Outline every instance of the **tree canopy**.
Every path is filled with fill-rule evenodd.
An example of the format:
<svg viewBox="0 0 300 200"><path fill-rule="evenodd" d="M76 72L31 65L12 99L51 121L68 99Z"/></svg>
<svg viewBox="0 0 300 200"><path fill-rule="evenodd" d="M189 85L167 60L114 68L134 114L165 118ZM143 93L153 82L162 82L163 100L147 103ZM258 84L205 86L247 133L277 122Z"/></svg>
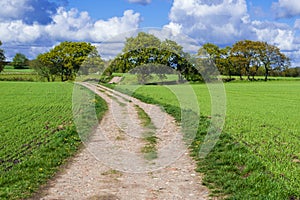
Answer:
<svg viewBox="0 0 300 200"><path fill-rule="evenodd" d="M248 80L253 80L256 75L257 75L258 71L263 69L264 71L265 80L267 80L269 74L271 70L284 70L290 66L290 60L287 56L282 53L278 47L269 44L265 42L257 41L245 40L236 42L232 47L219 48L217 45L210 43L206 43L199 49L198 54L201 54L202 51L206 51L208 54L211 60L213 60L221 74L230 76L233 75L239 75L242 80L242 75L246 75L248 78Z"/></svg>
<svg viewBox="0 0 300 200"><path fill-rule="evenodd" d="M114 72L124 73L128 72L133 69L140 66L150 64L157 64L164 65L176 70L178 73L179 79L182 80L182 75L188 80L200 80L201 78L200 74L197 71L184 56L183 48L174 41L168 40L161 42L158 38L153 35L141 32L134 38L127 38L125 46L122 51L123 53L117 56L106 70L106 74L110 74Z"/></svg>
<svg viewBox="0 0 300 200"><path fill-rule="evenodd" d="M140 32L136 37L131 37L126 39L126 42L124 47L122 51L125 53L134 50L138 49L151 48L159 48L161 44L161 42L158 38L151 34L148 34L144 32Z"/></svg>
<svg viewBox="0 0 300 200"><path fill-rule="evenodd" d="M27 68L29 64L29 60L24 54L18 53L14 56L12 63L11 61L11 63L12 67L13 65L15 69L22 69Z"/></svg>
<svg viewBox="0 0 300 200"><path fill-rule="evenodd" d="M61 81L73 80L76 74L79 70L85 60L89 58L97 57L99 56L96 47L91 45L90 43L82 42L62 42L48 52L43 54L40 54L34 64L35 64L38 72L49 80L51 77L60 76ZM86 68L89 65L85 65ZM83 71L85 70L80 69Z"/></svg>
<svg viewBox="0 0 300 200"><path fill-rule="evenodd" d="M58 76L63 81L74 79L76 73L84 75L91 73L103 73L110 76L113 72L126 73L132 70L132 73L149 73L149 68L162 79L169 70L161 70L162 66L166 66L174 71L178 74L178 78L181 82L184 76L186 80L198 81L203 79L201 75L207 75L211 78L215 78L217 74L228 75L230 80L232 75L237 75L242 79L246 75L249 80L255 80L255 76L263 76L266 81L269 75L276 75L295 76L299 74L299 70L290 70L290 59L275 46L261 41L242 40L237 42L232 46L220 47L212 43L205 43L198 51L198 55L195 56L183 51L183 47L178 44L174 41L167 39L162 41L154 35L144 32L140 32L134 37L127 38L125 45L121 52L111 61L104 61L100 56L95 46L85 42L62 42L48 52L38 55L36 59L30 62L31 67L35 69L41 76L47 78L48 81L54 81ZM20 54L16 54L13 63L16 66L22 66L26 59L24 55ZM0 48L0 65L5 58L3 51ZM149 75L141 75L141 82L147 79ZM108 64L109 66L105 69Z"/></svg>

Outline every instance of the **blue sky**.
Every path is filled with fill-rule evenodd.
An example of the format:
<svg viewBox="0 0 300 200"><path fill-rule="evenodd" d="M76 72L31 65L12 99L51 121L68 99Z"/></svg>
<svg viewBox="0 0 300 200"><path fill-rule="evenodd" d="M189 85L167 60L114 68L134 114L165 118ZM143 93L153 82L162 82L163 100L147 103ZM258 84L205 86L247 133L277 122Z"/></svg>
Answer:
<svg viewBox="0 0 300 200"><path fill-rule="evenodd" d="M40 53L47 51L55 45L62 41L87 41L99 46L104 57L111 57L120 51L121 46L110 42L106 45L98 45L104 42L110 41L117 37L121 40L127 36L126 32L140 28L151 27L156 27L156 34L175 40L183 46L186 51L196 51L203 43L210 42L222 46L231 45L240 40L245 39L265 41L276 45L291 58L294 66L300 66L300 3L296 0L83 0L1 0L0 5L3 9L0 13L0 36L6 56L9 60L17 53L24 53L31 59ZM182 34L188 38L183 39Z"/></svg>
<svg viewBox="0 0 300 200"><path fill-rule="evenodd" d="M88 0L83 1L81 0L74 0L69 2L68 8L77 8L81 11L88 11L91 17L95 19L102 19L106 20L112 17L117 16L122 16L125 10L133 10L136 12L141 13L141 17L142 19L140 25L142 27L161 27L169 22L168 18L168 14L171 8L172 4L172 0L152 0L150 4L134 3L130 3L125 0L104 0L100 1Z"/></svg>

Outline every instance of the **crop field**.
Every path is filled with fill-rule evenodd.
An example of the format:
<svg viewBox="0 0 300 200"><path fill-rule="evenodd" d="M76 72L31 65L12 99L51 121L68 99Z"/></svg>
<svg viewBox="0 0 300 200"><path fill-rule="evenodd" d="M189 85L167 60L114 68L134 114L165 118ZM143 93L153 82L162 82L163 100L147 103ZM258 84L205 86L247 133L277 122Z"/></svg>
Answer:
<svg viewBox="0 0 300 200"><path fill-rule="evenodd" d="M70 156L74 154L81 144L81 141L73 121L72 104L72 99L73 83L40 83L18 82L0 82L1 97L0 102L0 199L21 199L29 196L34 192L51 177L66 160ZM95 96L90 100L96 102L96 108L99 119L106 109L106 105L103 100ZM85 91L90 94L89 90Z"/></svg>
<svg viewBox="0 0 300 200"><path fill-rule="evenodd" d="M211 153L204 159L197 158L197 154L206 133L205 129L210 117L211 104L210 95L206 85L202 84L196 84L192 86L197 96L201 112L203 116L208 116L208 118L200 123L198 134L191 146L193 154L198 161L198 170L205 173L204 183L212 189L214 195L226 196L232 199L295 199L300 198L300 107L300 81L271 81L269 82L248 82L225 83L227 107L226 120L223 131L217 144ZM145 101L152 103L157 103L163 105L170 114L177 116L179 111L173 108L180 106L176 96L172 91L177 90L184 94L186 86L180 85L175 86L146 86L140 87L135 91L133 95ZM126 89L131 89L127 85Z"/></svg>
<svg viewBox="0 0 300 200"><path fill-rule="evenodd" d="M13 67L11 66L6 66L2 72L0 74L0 81L30 81L28 82L40 81L41 79L36 72L32 69L13 69Z"/></svg>

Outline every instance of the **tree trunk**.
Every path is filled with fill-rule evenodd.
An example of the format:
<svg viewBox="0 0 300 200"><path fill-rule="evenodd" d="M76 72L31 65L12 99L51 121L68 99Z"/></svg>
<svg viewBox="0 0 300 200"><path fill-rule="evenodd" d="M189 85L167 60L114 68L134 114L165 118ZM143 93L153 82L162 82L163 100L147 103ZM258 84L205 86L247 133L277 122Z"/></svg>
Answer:
<svg viewBox="0 0 300 200"><path fill-rule="evenodd" d="M251 80L250 77L250 71L249 67L245 66L245 67L247 74L247 80L250 81Z"/></svg>
<svg viewBox="0 0 300 200"><path fill-rule="evenodd" d="M268 76L269 72L268 68L265 68L265 81L269 80L268 79Z"/></svg>

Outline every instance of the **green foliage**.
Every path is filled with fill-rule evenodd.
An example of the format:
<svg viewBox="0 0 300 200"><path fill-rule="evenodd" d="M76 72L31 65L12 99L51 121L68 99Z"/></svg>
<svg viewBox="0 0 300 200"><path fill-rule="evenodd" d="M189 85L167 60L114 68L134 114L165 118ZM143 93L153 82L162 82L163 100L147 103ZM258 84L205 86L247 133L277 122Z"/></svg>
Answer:
<svg viewBox="0 0 300 200"><path fill-rule="evenodd" d="M156 75L158 79L162 82L163 80L169 78L165 75L168 74L173 74L175 70L172 70L172 68L166 66L161 64L154 64L150 63L145 65L139 66L130 71L131 74L136 74L139 83L144 84L151 80L153 80L153 75Z"/></svg>
<svg viewBox="0 0 300 200"><path fill-rule="evenodd" d="M135 37L129 38L128 37L122 54L118 55L111 63L107 69L105 70L105 74L111 75L113 73L125 73L137 67L143 66L149 64L156 64L163 65L176 70L177 72L179 81L183 81L182 74L186 80L195 81L201 80L201 76L188 60L185 53L182 51L182 47L175 42L170 40L166 40L162 42L157 38L153 35L142 32ZM139 74L147 76L147 74L143 74ZM161 73L162 77L165 75Z"/></svg>
<svg viewBox="0 0 300 200"><path fill-rule="evenodd" d="M232 75L239 75L241 80L243 75L246 75L248 80L254 80L257 75L264 75L266 81L270 73L278 72L278 76L286 74L282 72L290 67L290 60L287 56L280 52L279 48L273 45L271 45L265 42L258 41L244 40L236 42L232 47L219 48L217 45L210 43L206 43L199 49L198 54L199 55L206 53L208 54L210 60L214 62L219 71L223 75L228 75L230 80ZM264 72L262 73L262 68L264 68ZM252 76L252 79L249 77Z"/></svg>
<svg viewBox="0 0 300 200"><path fill-rule="evenodd" d="M159 48L161 43L161 42L158 38L151 34L148 34L144 32L140 32L136 37L131 37L126 39L125 47L123 49L123 53L127 53L127 52L139 49L152 48Z"/></svg>
<svg viewBox="0 0 300 200"><path fill-rule="evenodd" d="M83 62L79 70L78 74L81 75L86 75L95 73L102 74L104 72L105 66L105 62L101 59L100 54L99 56L95 50L93 55L90 54Z"/></svg>
<svg viewBox="0 0 300 200"><path fill-rule="evenodd" d="M63 164L69 156L73 155L81 144L80 139L73 121L72 104L72 98L73 84L67 83L30 83L0 82L0 89L3 95L0 102L0 118L1 122L0 137L0 199L23 199L30 196L56 172L59 166ZM100 118L106 108L105 102L97 96L92 97L96 99L95 106ZM89 124L90 129L94 124ZM86 93L92 93L88 89Z"/></svg>
<svg viewBox="0 0 300 200"><path fill-rule="evenodd" d="M289 68L284 70L284 75L288 77L300 77L300 67L295 67L297 68Z"/></svg>
<svg viewBox="0 0 300 200"><path fill-rule="evenodd" d="M46 79L48 82L52 81L53 83L56 79L57 75L57 71L54 66L53 68L52 66L43 64L41 60L40 62L40 56L38 56L38 58L34 60L30 61L29 66L30 64L30 68L35 70L42 79Z"/></svg>
<svg viewBox="0 0 300 200"><path fill-rule="evenodd" d="M185 55L184 54L183 49L183 47L178 44L174 41L166 39L165 41L161 42L160 48L163 50L167 50L171 52L175 53L181 56Z"/></svg>
<svg viewBox="0 0 300 200"><path fill-rule="evenodd" d="M62 42L57 46L52 49L47 53L41 54L37 57L37 61L32 64L34 69L36 69L39 74L44 77L49 81L54 81L52 76L60 76L61 81L73 80L77 72L81 69L81 73L86 71L80 67L86 67L91 66L90 63L98 65L99 63L99 56L96 47L91 45L90 43L82 42ZM82 65L85 60L85 65L83 66Z"/></svg>
<svg viewBox="0 0 300 200"><path fill-rule="evenodd" d="M115 59L108 68L106 73L111 74L112 72L125 73L137 67L142 66L146 64L154 64L152 65L158 64L162 65L167 66L176 70L179 76L179 80L182 81L182 74L186 80L194 81L202 79L197 70L193 67L189 61L183 57L182 57L177 54L167 50L163 50L155 48L145 48L143 49L137 49L123 54Z"/></svg>
<svg viewBox="0 0 300 200"><path fill-rule="evenodd" d="M279 48L273 45L271 45L265 42L247 40L243 40L238 42L234 44L231 50L232 60L245 70L249 81L251 76L255 76L260 66L263 66L265 69L265 80L267 81L270 70L275 69L280 70L283 68L289 67L290 63L288 57L281 53ZM239 71L241 72L241 67Z"/></svg>
<svg viewBox="0 0 300 200"><path fill-rule="evenodd" d="M28 58L23 54L19 53L17 53L14 57L12 63L11 61L11 65L13 65L15 69L24 69L28 68L29 62Z"/></svg>
<svg viewBox="0 0 300 200"><path fill-rule="evenodd" d="M0 49L0 72L3 70L5 65L4 62L6 58L5 59L4 50L2 49ZM0 45L1 47L2 43L0 40Z"/></svg>

